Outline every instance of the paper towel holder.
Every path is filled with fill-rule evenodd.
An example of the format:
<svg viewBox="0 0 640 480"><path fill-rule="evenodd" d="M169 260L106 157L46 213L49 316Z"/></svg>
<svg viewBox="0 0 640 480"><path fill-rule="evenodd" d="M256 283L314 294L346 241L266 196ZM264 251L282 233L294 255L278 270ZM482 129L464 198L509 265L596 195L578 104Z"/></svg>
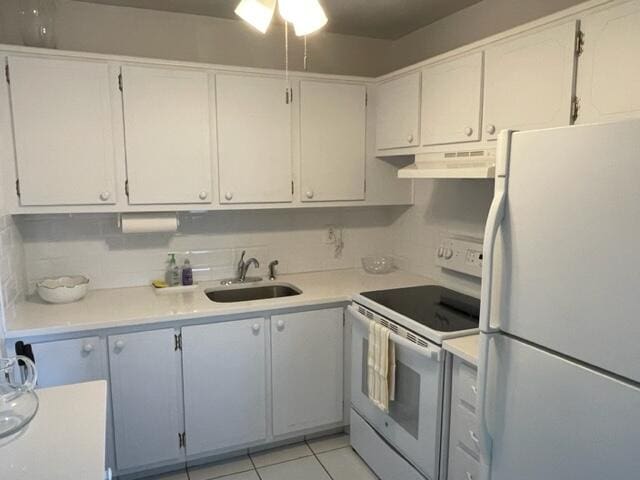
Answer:
<svg viewBox="0 0 640 480"><path fill-rule="evenodd" d="M149 216L155 215L152 213L138 212L133 212L130 214L117 213L117 227L121 233L126 233L122 231L123 227L123 215L137 215L143 217L147 215ZM170 215L175 217L176 228L180 228L180 219L176 211L169 213L160 213L154 214L156 215L160 215L168 217ZM153 233L151 230L145 233ZM157 232L160 233L165 233L163 232Z"/></svg>

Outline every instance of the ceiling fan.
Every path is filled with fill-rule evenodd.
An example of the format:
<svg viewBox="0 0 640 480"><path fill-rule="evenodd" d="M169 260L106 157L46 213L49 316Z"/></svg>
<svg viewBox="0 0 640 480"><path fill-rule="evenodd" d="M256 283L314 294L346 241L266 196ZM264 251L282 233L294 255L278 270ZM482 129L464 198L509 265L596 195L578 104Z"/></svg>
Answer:
<svg viewBox="0 0 640 480"><path fill-rule="evenodd" d="M318 0L241 0L235 10L237 15L261 32L265 34L271 23L277 3L279 13L285 21L293 24L296 36L305 36L318 30L324 26L327 22L327 17L323 9Z"/></svg>

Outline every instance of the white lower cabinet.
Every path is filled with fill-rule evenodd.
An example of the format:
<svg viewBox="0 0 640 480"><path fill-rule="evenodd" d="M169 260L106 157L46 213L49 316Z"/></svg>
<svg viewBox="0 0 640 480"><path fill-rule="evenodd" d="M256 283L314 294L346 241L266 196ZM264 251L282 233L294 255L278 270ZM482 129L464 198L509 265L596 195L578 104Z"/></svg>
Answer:
<svg viewBox="0 0 640 480"><path fill-rule="evenodd" d="M277 436L343 422L343 328L344 308L327 309L271 316L273 412L273 434Z"/></svg>
<svg viewBox="0 0 640 480"><path fill-rule="evenodd" d="M108 380L108 368L106 340L98 336L31 344L38 375L38 388L44 388L98 380ZM105 467L115 469L115 461L111 410L109 406L107 413Z"/></svg>
<svg viewBox="0 0 640 480"><path fill-rule="evenodd" d="M186 327L182 329L185 418L187 437L187 453L190 457L210 453L216 453L266 440L267 432L266 410L267 384L267 348L264 317Z"/></svg>
<svg viewBox="0 0 640 480"><path fill-rule="evenodd" d="M476 415L477 368L455 356L453 360L450 422L449 437L448 480L475 480L479 478L479 450L478 423Z"/></svg>
<svg viewBox="0 0 640 480"><path fill-rule="evenodd" d="M184 431L181 388L181 360L174 329L164 329L110 336L108 340L117 466L120 474L184 461L184 452L180 440Z"/></svg>

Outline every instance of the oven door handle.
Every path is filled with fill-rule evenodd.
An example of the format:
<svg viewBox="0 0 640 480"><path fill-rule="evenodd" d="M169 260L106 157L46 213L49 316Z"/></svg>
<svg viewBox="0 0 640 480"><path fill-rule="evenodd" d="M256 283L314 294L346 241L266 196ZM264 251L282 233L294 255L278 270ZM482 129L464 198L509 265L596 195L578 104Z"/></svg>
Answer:
<svg viewBox="0 0 640 480"><path fill-rule="evenodd" d="M427 346L418 345L404 338L390 330L389 335L389 339L396 344L408 349L419 355L430 359L436 362L441 362L443 357L441 348L435 345L430 344L427 348ZM368 333L370 319L363 315L354 307L351 305L347 307L350 314L364 326Z"/></svg>

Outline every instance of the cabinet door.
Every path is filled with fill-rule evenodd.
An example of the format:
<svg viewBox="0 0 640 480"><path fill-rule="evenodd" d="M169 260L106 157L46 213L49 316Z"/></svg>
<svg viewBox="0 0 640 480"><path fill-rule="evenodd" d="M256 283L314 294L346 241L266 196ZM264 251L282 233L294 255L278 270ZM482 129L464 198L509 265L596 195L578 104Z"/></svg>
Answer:
<svg viewBox="0 0 640 480"><path fill-rule="evenodd" d="M183 451L180 447L178 434L183 432L180 363L180 351L175 348L174 329L152 331L110 336L108 340L117 465L119 473L166 464L176 463L184 460Z"/></svg>
<svg viewBox="0 0 640 480"><path fill-rule="evenodd" d="M640 31L640 0L621 4L587 16L581 22L581 28L584 33L584 50L580 59L577 84L580 109L578 119L579 123L588 123L606 121L640 116Z"/></svg>
<svg viewBox="0 0 640 480"><path fill-rule="evenodd" d="M187 452L189 456L220 451L242 446L266 439L266 347L263 317L182 328L185 417L187 437Z"/></svg>
<svg viewBox="0 0 640 480"><path fill-rule="evenodd" d="M343 308L330 309L271 316L273 411L273 431L275 436L343 422Z"/></svg>
<svg viewBox="0 0 640 480"><path fill-rule="evenodd" d="M422 130L421 139L423 145L429 145L475 141L480 140L480 128L483 64L483 55L481 51L452 61L425 68L422 72Z"/></svg>
<svg viewBox="0 0 640 480"><path fill-rule="evenodd" d="M20 57L9 57L8 62L17 170L20 183L20 203L25 206L113 204L116 200L115 189L115 171L116 151L114 141L114 113L112 109L112 93L117 91L117 76L110 77L108 64L98 62Z"/></svg>
<svg viewBox="0 0 640 480"><path fill-rule="evenodd" d="M99 380L108 380L108 369L106 341L97 336L84 338L31 344L33 351L38 373L38 387L43 388ZM112 420L110 403L108 401L107 419L106 458L106 467L116 469L114 452Z"/></svg>
<svg viewBox="0 0 640 480"><path fill-rule="evenodd" d="M376 135L376 144L378 150L418 146L420 129L419 125L421 84L420 79L420 72L415 72L385 82L377 86Z"/></svg>
<svg viewBox="0 0 640 480"><path fill-rule="evenodd" d="M129 185L129 204L154 204L211 203L212 187L210 149L209 96L208 75L204 72L142 67L124 66L122 70L123 95L127 164L127 174Z"/></svg>
<svg viewBox="0 0 640 480"><path fill-rule="evenodd" d="M362 85L302 81L300 87L301 116L300 121L301 163L301 189L303 201L343 201L364 199L366 123L366 87Z"/></svg>
<svg viewBox="0 0 640 480"><path fill-rule="evenodd" d="M287 86L281 78L275 78L255 76L217 75L216 85L220 202L229 204L242 203L292 202L291 120L291 107L286 91Z"/></svg>
<svg viewBox="0 0 640 480"><path fill-rule="evenodd" d="M493 140L502 129L510 128L521 130L553 127L571 124L571 107L573 94L575 62L576 21L568 23L518 37L513 40L490 47L485 51L485 75L484 118L485 139Z"/></svg>

